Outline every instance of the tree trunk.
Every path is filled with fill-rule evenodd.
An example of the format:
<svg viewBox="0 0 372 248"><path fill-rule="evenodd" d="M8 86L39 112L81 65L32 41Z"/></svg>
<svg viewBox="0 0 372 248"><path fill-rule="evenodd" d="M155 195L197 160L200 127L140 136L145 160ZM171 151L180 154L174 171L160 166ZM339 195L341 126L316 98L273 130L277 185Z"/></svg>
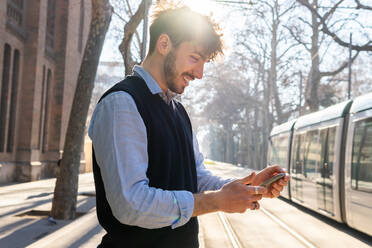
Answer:
<svg viewBox="0 0 372 248"><path fill-rule="evenodd" d="M319 108L319 88L321 76L320 77L319 45L319 23L315 14L311 11L312 19L312 32L313 32L312 36L311 53L310 52L311 58L311 62L312 60L311 67L309 77L306 88L306 93L305 91L306 96L305 100L307 106L309 106L311 112L316 112ZM317 0L314 0L312 5L317 9L318 8L318 4Z"/></svg>
<svg viewBox="0 0 372 248"><path fill-rule="evenodd" d="M108 29L112 13L112 8L108 0L92 0L92 16L88 38L79 74L68 126L67 130L62 159L60 163L60 167L57 178L52 206L51 214L54 218L61 219L75 219L78 187L78 175L80 163L80 157L84 135L85 124L95 79L99 59L106 33Z"/></svg>
<svg viewBox="0 0 372 248"><path fill-rule="evenodd" d="M272 16L272 20L271 47L271 56L270 61L271 59L270 72L269 77L273 93L275 109L277 114L277 122L281 124L284 120L281 103L279 96L278 88L277 83L277 65L278 61L277 57L278 37L278 30L280 19L279 21L278 10L279 6L278 5L278 1L275 1Z"/></svg>

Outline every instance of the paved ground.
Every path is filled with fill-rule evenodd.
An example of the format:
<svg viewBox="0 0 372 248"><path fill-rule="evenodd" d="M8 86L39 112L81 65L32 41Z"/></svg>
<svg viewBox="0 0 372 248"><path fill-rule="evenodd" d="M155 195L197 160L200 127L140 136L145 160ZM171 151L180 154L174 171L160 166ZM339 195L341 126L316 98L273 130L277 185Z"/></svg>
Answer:
<svg viewBox="0 0 372 248"><path fill-rule="evenodd" d="M48 220L47 212L51 210L51 204L55 183L55 179L40 180L35 182L14 184L0 187L0 247L10 247L14 248L29 247L51 247L55 248L62 247L96 247L105 233L98 222L95 211L95 206L94 187L93 175L89 173L80 175L79 180L79 193L78 198L77 211L85 214L73 221L58 220L54 223ZM203 240L201 240L201 247L203 247Z"/></svg>
<svg viewBox="0 0 372 248"><path fill-rule="evenodd" d="M262 200L261 205L264 210L254 211L248 211L243 214L229 214L213 213L199 217L200 227L200 233L199 237L201 248L256 247L367 247L371 245L345 226L329 223L321 218L305 212L279 199ZM78 212L86 213L73 221L64 221L58 220L54 223L48 220L46 213L50 210L55 182L55 179L42 180L35 182L0 186L0 247L10 247L14 248L21 247L96 247L104 233L97 220L95 210L93 174L82 174L79 178ZM242 177L249 174L249 170L234 166L223 164L206 164L214 173L224 177ZM286 229L280 224L280 220L288 225L289 229L293 230L297 236ZM278 220L274 221L270 214L274 215ZM235 237L237 244L233 242L231 236ZM26 214L33 210L34 215Z"/></svg>
<svg viewBox="0 0 372 248"><path fill-rule="evenodd" d="M0 247L25 247L35 242L44 238L50 234L53 234L62 229L70 224L79 223L87 215L95 217L95 197L90 196L94 191L93 177L92 174L82 174L79 178L79 191L77 207L77 212L88 213L74 221L65 221L59 220L54 223L48 220L48 212L51 208L51 202L55 183L55 179L42 180L34 182L9 185L0 187ZM88 236L93 238L95 234L100 232L102 229L98 226L90 231ZM87 240L87 235L81 235L81 241ZM63 245L58 247L67 247ZM80 242L78 238L76 241ZM73 246L80 247L79 245ZM33 211L31 214L29 211Z"/></svg>

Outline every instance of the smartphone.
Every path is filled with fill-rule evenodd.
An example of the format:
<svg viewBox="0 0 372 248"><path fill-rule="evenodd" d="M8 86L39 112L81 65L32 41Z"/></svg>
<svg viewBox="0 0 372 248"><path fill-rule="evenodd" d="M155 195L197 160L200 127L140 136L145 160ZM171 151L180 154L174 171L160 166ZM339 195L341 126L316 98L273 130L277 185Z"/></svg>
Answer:
<svg viewBox="0 0 372 248"><path fill-rule="evenodd" d="M282 178L287 174L285 173L280 173L268 179L262 183L261 182L260 186L267 187L269 186L274 182Z"/></svg>

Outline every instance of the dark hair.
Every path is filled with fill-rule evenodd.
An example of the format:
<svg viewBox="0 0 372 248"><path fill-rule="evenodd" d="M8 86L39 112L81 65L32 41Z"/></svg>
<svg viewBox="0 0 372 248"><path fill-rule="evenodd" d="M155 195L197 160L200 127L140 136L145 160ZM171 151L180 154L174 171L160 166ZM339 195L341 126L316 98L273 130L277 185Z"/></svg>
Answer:
<svg viewBox="0 0 372 248"><path fill-rule="evenodd" d="M181 7L171 7L167 6L165 10L160 3L153 14L153 20L150 29L150 36L149 55L154 51L158 39L161 34L166 34L169 36L173 46L178 47L182 42L189 41L194 42L202 47L207 59L211 60L215 59L218 54L223 55L223 46L221 30L217 23L212 20L210 16L205 16L198 13L185 6Z"/></svg>

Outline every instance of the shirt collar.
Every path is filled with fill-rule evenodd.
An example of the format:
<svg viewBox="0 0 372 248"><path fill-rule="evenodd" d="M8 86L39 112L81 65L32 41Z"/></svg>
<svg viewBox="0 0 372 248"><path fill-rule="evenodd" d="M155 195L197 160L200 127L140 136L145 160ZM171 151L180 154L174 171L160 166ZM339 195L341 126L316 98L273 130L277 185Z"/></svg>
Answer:
<svg viewBox="0 0 372 248"><path fill-rule="evenodd" d="M164 93L158 84L149 72L148 72L142 67L138 65L135 65L133 69L134 74L140 76L145 82L147 86L152 94L159 94L164 101L169 104L172 99L177 96L177 93L173 92L172 91L168 89L166 93Z"/></svg>
<svg viewBox="0 0 372 248"><path fill-rule="evenodd" d="M146 71L143 67L136 65L135 65L133 69L134 74L138 74L145 82L152 94L158 94L163 92L159 85L157 83L151 75L151 74Z"/></svg>

